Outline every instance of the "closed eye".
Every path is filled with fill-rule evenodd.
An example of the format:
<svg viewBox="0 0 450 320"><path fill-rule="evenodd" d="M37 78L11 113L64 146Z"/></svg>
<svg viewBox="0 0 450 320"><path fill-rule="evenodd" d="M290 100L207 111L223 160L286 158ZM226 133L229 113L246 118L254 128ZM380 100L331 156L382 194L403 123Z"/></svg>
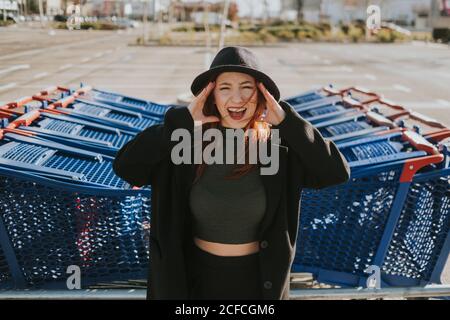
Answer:
<svg viewBox="0 0 450 320"><path fill-rule="evenodd" d="M219 89L220 91L224 90L228 90L231 88L225 87ZM253 90L253 87L247 86L242 88L245 89L249 89Z"/></svg>

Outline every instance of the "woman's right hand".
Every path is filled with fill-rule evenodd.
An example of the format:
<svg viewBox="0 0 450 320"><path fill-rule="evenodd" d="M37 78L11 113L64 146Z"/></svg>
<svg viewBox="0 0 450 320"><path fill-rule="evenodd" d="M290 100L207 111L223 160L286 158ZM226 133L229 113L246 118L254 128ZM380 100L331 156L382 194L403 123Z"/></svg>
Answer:
<svg viewBox="0 0 450 320"><path fill-rule="evenodd" d="M215 82L209 82L209 83L201 92L201 93L192 100L188 107L188 109L194 121L200 121L202 124L212 122L218 122L221 120L215 116L205 116L203 113L203 108L206 100L215 86Z"/></svg>

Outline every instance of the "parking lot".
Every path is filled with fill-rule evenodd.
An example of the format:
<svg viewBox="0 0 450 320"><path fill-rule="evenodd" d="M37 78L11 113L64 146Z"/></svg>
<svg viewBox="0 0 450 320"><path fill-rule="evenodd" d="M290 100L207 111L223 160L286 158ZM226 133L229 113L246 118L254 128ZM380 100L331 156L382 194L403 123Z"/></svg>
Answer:
<svg viewBox="0 0 450 320"><path fill-rule="evenodd" d="M137 29L126 31L92 31L44 30L38 27L0 28L0 102L8 102L33 93L49 85L78 86L81 81L94 86L165 103L176 102L177 96L189 92L190 83L196 75L203 70L214 53L214 49L209 53L202 47L140 47L132 45L141 31ZM382 94L389 99L450 125L450 72L450 46L415 42L403 44L348 44L314 43L288 44L253 48L259 57L265 71L272 75L280 86L283 98L297 93L332 83L337 87L357 85Z"/></svg>
<svg viewBox="0 0 450 320"><path fill-rule="evenodd" d="M137 36L142 32L138 29L127 31L86 31L49 30L21 26L14 28L0 28L0 105L35 93L51 85L78 87L81 82L97 87L163 103L176 103L178 96L188 93L193 78L207 67L216 50L208 51L201 47L177 47L137 46L133 45ZM264 70L271 75L279 85L283 97L288 97L310 89L332 84L339 88L356 85L381 94L391 100L450 125L450 47L445 45L414 42L402 44L348 44L314 43L290 44L252 48L259 57ZM445 282L450 283L450 272L446 271Z"/></svg>

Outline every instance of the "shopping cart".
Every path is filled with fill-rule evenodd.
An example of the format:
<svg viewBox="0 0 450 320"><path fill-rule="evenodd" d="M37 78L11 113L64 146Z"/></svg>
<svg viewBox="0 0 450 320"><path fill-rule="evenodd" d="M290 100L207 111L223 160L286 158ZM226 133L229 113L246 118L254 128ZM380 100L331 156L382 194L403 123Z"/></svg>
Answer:
<svg viewBox="0 0 450 320"><path fill-rule="evenodd" d="M343 97L349 96L353 99L363 104L367 104L371 102L380 100L382 97L376 93L373 92L367 89L360 87L350 87L339 90L339 94Z"/></svg>
<svg viewBox="0 0 450 320"><path fill-rule="evenodd" d="M15 101L8 103L4 105L0 105L0 111L3 111L15 114L16 115L22 115L29 111L39 109L46 108L48 105L47 101L45 101L31 97L24 97L20 98Z"/></svg>
<svg viewBox="0 0 450 320"><path fill-rule="evenodd" d="M293 106L294 110L301 116L313 124L316 124L323 121L326 121L340 117L353 115L360 114L365 111L364 105L350 97L346 97L342 98L339 98L339 100L329 103L311 104L305 105L301 105Z"/></svg>
<svg viewBox="0 0 450 320"><path fill-rule="evenodd" d="M68 266L77 266L80 270L82 288L101 282L146 278L148 267L148 243L143 226L150 221L150 210L149 189L140 189L133 187L115 175L112 169L112 158L104 155L66 146L50 141L44 141L3 129L0 133L0 223L0 288L52 288L67 289L66 281L71 274L67 274Z"/></svg>
<svg viewBox="0 0 450 320"><path fill-rule="evenodd" d="M407 199L411 196L413 178L419 177L418 170L423 174L440 172L441 178L449 170L443 166L444 155L432 144L416 133L409 131L387 133L337 144L340 150L348 161L351 168L351 177L348 183L319 190L305 189L302 195L299 232L296 247L296 255L292 268L293 272L311 272L319 282L345 286L365 286L369 275L364 271L371 265L382 267L382 286L404 285L411 275L406 272L402 274L390 275L395 268L389 259L397 259L390 247L402 248L396 228L406 229L402 225L416 227L417 235L422 236L420 226L407 218L402 212L406 210ZM436 270L436 262L442 256L442 246L433 247L433 243L428 243L429 251L423 254L430 254L428 270ZM434 226L439 235L439 239L448 238L448 225L445 220L438 220ZM448 201L444 199L444 204L432 209L446 218L449 214ZM422 274L414 280L431 281L428 277ZM429 176L422 176L430 184ZM402 223L401 217L407 219ZM438 190L443 190L441 185Z"/></svg>
<svg viewBox="0 0 450 320"><path fill-rule="evenodd" d="M125 143L134 138L135 132L121 130L98 124L92 122L55 113L52 110L38 109L30 111L15 119L11 117L8 124L0 126L0 128L14 129L14 131L23 133L31 136L37 139L49 140L71 146L77 147L86 150L102 153L107 155L114 156L117 152Z"/></svg>
<svg viewBox="0 0 450 320"><path fill-rule="evenodd" d="M366 89L359 87L351 87L339 90L334 88L330 84L330 86L315 90L312 90L295 96L287 98L284 100L295 107L304 107L324 105L336 103L341 101L343 97L350 97L354 100L360 102L361 104L365 104L382 99L379 95Z"/></svg>
<svg viewBox="0 0 450 320"><path fill-rule="evenodd" d="M403 115L398 116L394 118L394 122L399 126L416 132L426 137L437 133L446 131L450 130L450 128L432 118L426 116L415 112L410 112L410 113Z"/></svg>
<svg viewBox="0 0 450 320"><path fill-rule="evenodd" d="M323 137L327 138L335 142L340 142L353 139L357 139L362 137L379 133L395 128L396 126L392 121L378 114L369 111L366 113L359 113L344 117L340 117L326 121L320 122L315 125Z"/></svg>
<svg viewBox="0 0 450 320"><path fill-rule="evenodd" d="M63 114L109 126L119 129L127 131L139 132L152 125L160 123L163 121L162 119L145 115L138 112L127 110L121 108L108 105L98 102L91 102L76 98L76 96L72 95L48 105L47 109L54 110Z"/></svg>
<svg viewBox="0 0 450 320"><path fill-rule="evenodd" d="M46 140L33 138L33 134L20 130L4 128L6 129L0 129L0 165L11 169L28 171L38 175L66 181L99 187L118 188L129 188L126 182L118 178L111 170L111 162L114 158L108 156L72 147Z"/></svg>
<svg viewBox="0 0 450 320"><path fill-rule="evenodd" d="M96 89L89 86L85 86L81 83L81 88L77 89L75 93L79 99L82 99L86 101L95 101L103 103L107 105L112 105L118 107L123 108L141 113L141 114L159 118L163 118L164 114L171 105L165 105L141 99L120 94L105 90Z"/></svg>
<svg viewBox="0 0 450 320"><path fill-rule="evenodd" d="M35 99L37 99L42 101L46 101L50 103L59 100L68 96L72 95L74 92L72 89L60 86L52 86L43 90L32 96Z"/></svg>
<svg viewBox="0 0 450 320"><path fill-rule="evenodd" d="M325 137L336 142L340 142L352 139L357 139L364 136L383 133L383 131L390 130L396 128L413 131L427 138L432 135L450 130L449 128L435 120L414 112L400 113L395 117L392 116L394 112L390 112L386 106L382 111L387 111L395 120L393 121L381 114L370 111L353 114L349 116L339 117L326 121L316 123L315 126L321 133Z"/></svg>
<svg viewBox="0 0 450 320"><path fill-rule="evenodd" d="M2 246L0 246L0 287L5 287L6 284L12 284L12 281L13 277L12 277L8 263L5 252L3 250ZM10 241L8 240L6 231L3 226L4 226L1 222L1 218L0 220L0 243L4 243L6 241ZM0 111L0 120L2 116L1 112ZM8 287L5 288L9 288L12 287L12 286Z"/></svg>
<svg viewBox="0 0 450 320"><path fill-rule="evenodd" d="M319 89L315 89L284 99L287 102L292 105L299 105L313 102L334 96L338 96L340 93L338 90L334 89L332 85L328 85L330 86L323 87Z"/></svg>
<svg viewBox="0 0 450 320"><path fill-rule="evenodd" d="M22 115L30 111L38 109L44 109L55 114L64 115L83 120L119 129L124 131L137 133L152 125L163 122L157 118L141 115L140 113L109 106L96 102L85 102L78 100L73 94L50 104L45 100L34 97L25 97L0 107L0 111L8 112L17 115Z"/></svg>
<svg viewBox="0 0 450 320"><path fill-rule="evenodd" d="M368 111L372 111L381 115L393 121L397 117L409 114L410 110L407 109L400 105L383 98L378 100L373 101L363 104Z"/></svg>

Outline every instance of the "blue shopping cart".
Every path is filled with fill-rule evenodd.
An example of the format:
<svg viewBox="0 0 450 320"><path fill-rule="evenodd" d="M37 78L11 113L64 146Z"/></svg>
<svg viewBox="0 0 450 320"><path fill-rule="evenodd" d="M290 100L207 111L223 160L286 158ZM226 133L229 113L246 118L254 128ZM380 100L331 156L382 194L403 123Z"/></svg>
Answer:
<svg viewBox="0 0 450 320"><path fill-rule="evenodd" d="M8 264L4 253L3 252L2 248L0 246L0 284L10 283L12 278L10 273L9 270Z"/></svg>
<svg viewBox="0 0 450 320"><path fill-rule="evenodd" d="M359 87L350 87L339 90L339 94L343 97L344 97L348 96L357 101L363 104L367 104L376 101L378 101L383 98L380 95L365 88Z"/></svg>
<svg viewBox="0 0 450 320"><path fill-rule="evenodd" d="M36 99L32 97L24 97L15 101L8 103L4 105L0 106L0 111L2 111L12 113L16 115L22 115L27 112L33 110L44 108L48 105L46 101L43 101L39 99Z"/></svg>
<svg viewBox="0 0 450 320"><path fill-rule="evenodd" d="M144 115L138 112L127 110L117 107L111 106L98 102L91 102L76 98L75 96L70 96L48 105L47 109L55 110L63 114L69 115L77 118L86 120L113 127L121 130L139 132L152 125L163 122L163 119Z"/></svg>
<svg viewBox="0 0 450 320"><path fill-rule="evenodd" d="M316 123L315 126L321 133L325 137L336 142L340 142L351 139L356 139L364 136L383 133L385 131L397 128L413 131L425 137L427 137L450 130L449 128L435 120L414 112L409 112L403 115L398 115L393 121L383 115L370 111L354 114L353 115L335 118L327 121Z"/></svg>
<svg viewBox="0 0 450 320"><path fill-rule="evenodd" d="M372 135L393 129L395 125L392 121L378 114L369 111L366 113L357 113L357 114L344 117L340 117L318 123L315 126L324 137L336 142L341 142L347 140L360 138L364 136Z"/></svg>
<svg viewBox="0 0 450 320"><path fill-rule="evenodd" d="M349 97L343 97L336 101L328 103L324 103L293 106L294 110L305 119L313 124L317 124L321 122L341 117L359 114L365 111L364 105L357 101Z"/></svg>
<svg viewBox="0 0 450 320"><path fill-rule="evenodd" d="M33 95L32 98L43 101L46 101L50 103L61 99L71 95L75 92L71 89L66 87L58 86L52 86L40 91L36 94Z"/></svg>
<svg viewBox="0 0 450 320"><path fill-rule="evenodd" d="M420 176L432 185L431 175L446 177L449 169L445 167L444 155L432 144L416 133L409 131L392 132L350 141L338 143L338 147L348 161L351 168L351 177L348 183L319 190L304 190L301 201L301 211L299 231L296 247L296 255L292 269L295 272L311 272L319 282L343 286L364 286L369 275L364 271L371 265L379 266L382 271L382 286L409 285L430 281L429 274L414 277L414 281L406 281L413 276L407 271L401 274L393 274L394 266L391 261L397 257L390 248L404 248L402 241L410 241L399 236L398 229L407 230L421 241L425 241L428 249L421 257L427 256L428 262L427 269L435 273L439 267L437 263L445 253L445 242L448 237L448 224L449 206L445 199L438 206L428 205L431 210L427 214L441 217L433 227L427 226L436 233L423 235L420 222L426 219L420 217L421 211L411 213L408 208L408 199L414 195L413 188L414 180ZM442 194L448 191L448 180L446 187L444 180L435 190ZM438 246L434 246L433 236L440 238ZM408 220L407 214L413 215L416 220ZM416 256L410 255L412 264L420 262L413 260Z"/></svg>
<svg viewBox="0 0 450 320"><path fill-rule="evenodd" d="M163 122L163 120L158 118L146 116L139 113L107 105L97 102L87 102L78 99L73 94L50 104L46 101L30 97L26 97L14 102L12 102L0 107L0 110L20 115L32 110L41 109L49 110L59 114L92 122L118 129L137 133L152 125Z"/></svg>
<svg viewBox="0 0 450 320"><path fill-rule="evenodd" d="M292 105L298 105L310 103L334 96L338 96L340 93L338 90L334 89L332 85L331 85L317 89L310 90L288 98L284 99L287 102Z"/></svg>
<svg viewBox="0 0 450 320"><path fill-rule="evenodd" d="M409 112L408 114L397 116L393 121L400 127L405 128L418 133L423 136L428 137L428 136L436 134L440 132L444 132L450 130L450 128L439 122L434 119L428 117L424 115L420 114L416 112Z"/></svg>
<svg viewBox="0 0 450 320"><path fill-rule="evenodd" d="M408 115L411 111L396 103L386 99L382 98L383 99L376 100L363 104L367 111L371 111L379 114L391 120L393 120L399 116Z"/></svg>
<svg viewBox="0 0 450 320"><path fill-rule="evenodd" d="M330 86L310 91L291 97L284 99L289 103L294 106L300 107L315 106L335 103L341 101L341 98L346 97L350 97L354 100L360 102L361 104L365 104L382 99L379 95L366 89L359 87L351 87L339 90L334 88L330 84Z"/></svg>
<svg viewBox="0 0 450 320"><path fill-rule="evenodd" d="M81 283L83 288L103 282L134 279L145 279L148 271L148 235L144 227L150 223L150 208L149 189L140 189L133 187L115 175L111 167L112 158L104 155L29 137L5 129L0 131L0 221L0 288L52 288L67 289L68 269L71 265L79 268L81 275Z"/></svg>
<svg viewBox="0 0 450 320"><path fill-rule="evenodd" d="M144 115L155 117L162 118L170 105L165 105L146 100L128 96L108 91L81 85L81 88L76 90L75 93L79 98L88 101L93 101L100 102L107 105L112 105L118 107L127 109L133 111L139 112Z"/></svg>
<svg viewBox="0 0 450 320"><path fill-rule="evenodd" d="M0 127L9 129L29 135L37 139L49 140L91 151L102 153L107 155L114 156L121 147L135 136L136 132L126 131L112 128L108 126L98 124L88 121L55 113L51 110L37 109L28 112L14 119L11 114L9 122Z"/></svg>

